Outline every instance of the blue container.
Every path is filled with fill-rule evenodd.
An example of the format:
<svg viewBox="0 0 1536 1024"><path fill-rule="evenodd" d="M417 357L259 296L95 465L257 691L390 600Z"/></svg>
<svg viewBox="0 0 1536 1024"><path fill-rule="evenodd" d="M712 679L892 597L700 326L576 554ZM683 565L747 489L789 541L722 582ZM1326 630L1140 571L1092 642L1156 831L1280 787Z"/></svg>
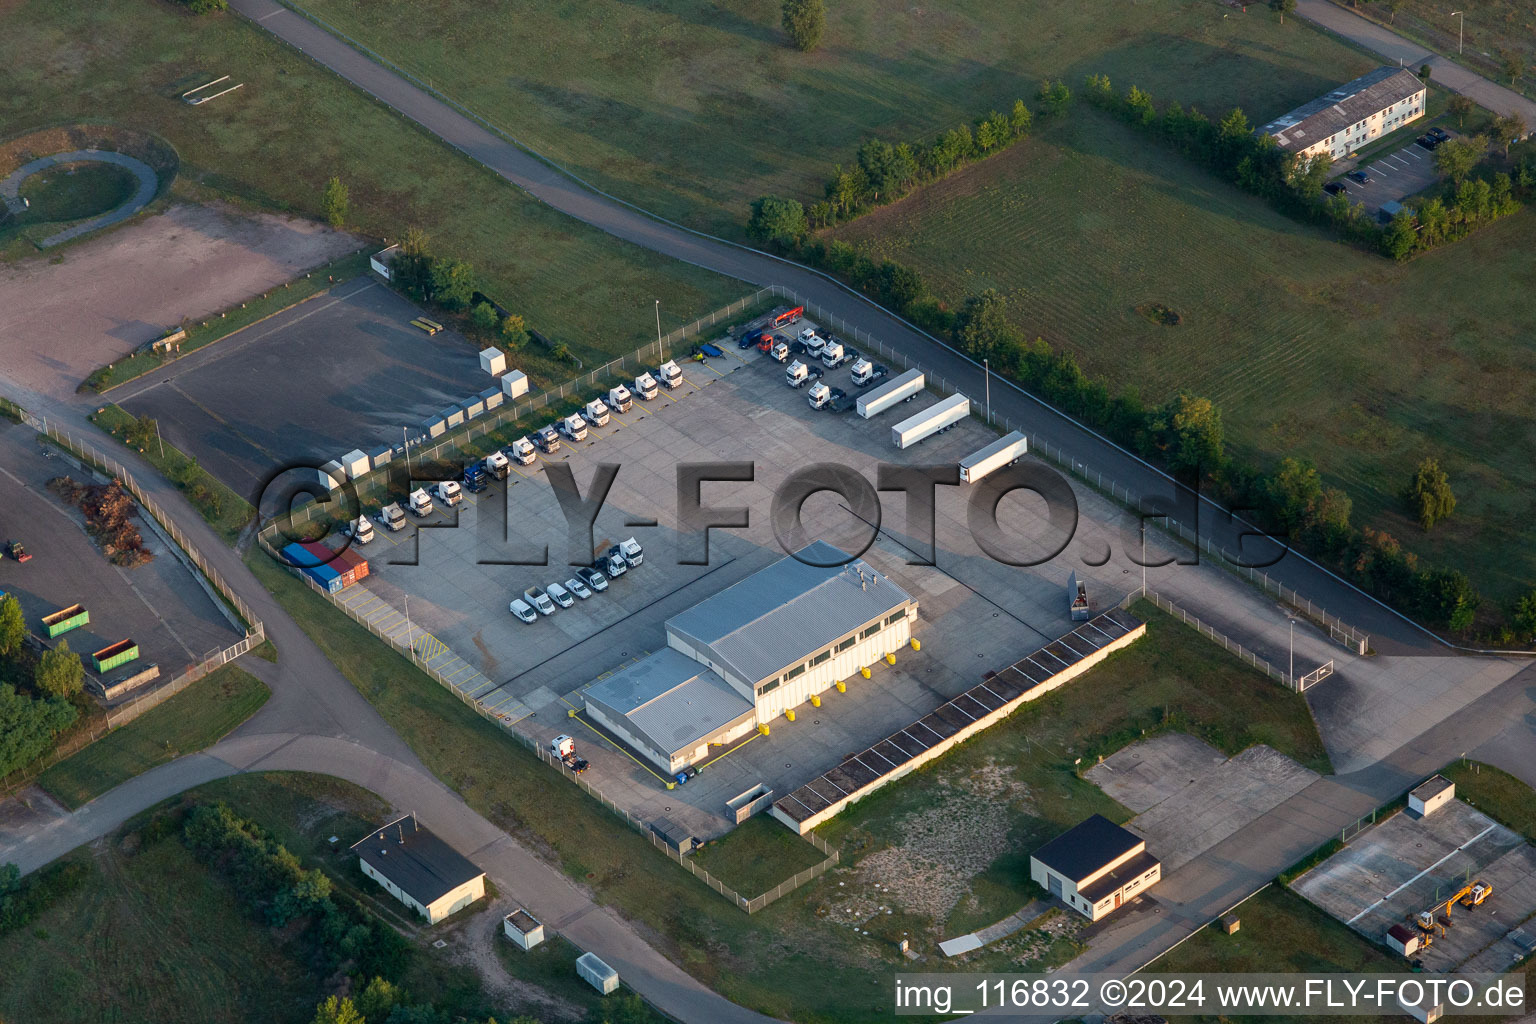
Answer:
<svg viewBox="0 0 1536 1024"><path fill-rule="evenodd" d="M320 565L320 559L306 549L297 541L284 546L281 553L290 564L303 568L314 567Z"/></svg>
<svg viewBox="0 0 1536 1024"><path fill-rule="evenodd" d="M342 590L345 584L340 574L334 569L326 565L322 565L303 569L302 571L329 593L333 594Z"/></svg>

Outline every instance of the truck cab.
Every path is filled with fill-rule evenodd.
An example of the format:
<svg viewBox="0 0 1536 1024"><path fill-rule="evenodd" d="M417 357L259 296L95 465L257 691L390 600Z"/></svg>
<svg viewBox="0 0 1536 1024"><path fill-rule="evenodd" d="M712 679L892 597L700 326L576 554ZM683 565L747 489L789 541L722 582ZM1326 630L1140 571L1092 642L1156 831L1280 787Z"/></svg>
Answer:
<svg viewBox="0 0 1536 1024"><path fill-rule="evenodd" d="M605 400L610 410L620 414L628 412L632 407L632 396L628 388L621 384L610 389Z"/></svg>
<svg viewBox="0 0 1536 1024"><path fill-rule="evenodd" d="M588 402L583 411L583 417L590 426L597 427L604 426L610 421L609 411L605 403L601 399Z"/></svg>
<svg viewBox="0 0 1536 1024"><path fill-rule="evenodd" d="M810 370L809 366L799 360L794 360L786 370L786 384L792 388L799 388L808 383L817 381L821 378L821 374Z"/></svg>
<svg viewBox="0 0 1536 1024"><path fill-rule="evenodd" d="M654 377L649 372L643 372L634 379L634 392L642 399L648 401L658 397L658 386Z"/></svg>
<svg viewBox="0 0 1536 1024"><path fill-rule="evenodd" d="M643 548L635 538L631 537L619 543L616 548L628 565L638 567L643 561Z"/></svg>
<svg viewBox="0 0 1536 1024"><path fill-rule="evenodd" d="M549 748L551 755L560 760L563 765L574 774L579 774L588 769L589 765L588 761L577 754L574 741L569 735L561 735L552 740Z"/></svg>
<svg viewBox="0 0 1536 1024"><path fill-rule="evenodd" d="M433 496L447 506L452 507L461 503L463 499L462 489L457 481L438 481L433 488Z"/></svg>
<svg viewBox="0 0 1536 1024"><path fill-rule="evenodd" d="M530 465L536 460L536 451L534 443L527 437L515 439L508 447L510 456L520 465Z"/></svg>
<svg viewBox="0 0 1536 1024"><path fill-rule="evenodd" d="M479 493L485 489L489 479L484 464L480 459L466 465L463 480L464 489L472 493Z"/></svg>
<svg viewBox="0 0 1536 1024"><path fill-rule="evenodd" d="M361 516L349 523L345 534L358 545L365 545L373 540L375 535L372 523L366 516Z"/></svg>
<svg viewBox="0 0 1536 1024"><path fill-rule="evenodd" d="M806 354L811 357L819 358L827 344L826 340L813 330L803 331L800 339L805 348Z"/></svg>
<svg viewBox="0 0 1536 1024"><path fill-rule="evenodd" d="M554 602L542 587L534 587L524 590L523 600L532 606L542 615L546 616L553 615L556 609Z"/></svg>
<svg viewBox="0 0 1536 1024"><path fill-rule="evenodd" d="M789 351L789 347L788 343L782 340L775 341L769 351L771 358L778 362L783 363L788 359Z"/></svg>
<svg viewBox="0 0 1536 1024"><path fill-rule="evenodd" d="M832 398L831 389L825 382L818 381L811 386L807 396L808 403L812 409L820 410L830 404Z"/></svg>
<svg viewBox="0 0 1536 1024"><path fill-rule="evenodd" d="M579 414L571 414L561 420L559 429L567 438L574 442L584 440L587 435L587 424Z"/></svg>
<svg viewBox="0 0 1536 1024"><path fill-rule="evenodd" d="M508 456L499 451L487 455L483 461L484 470L493 478L499 480L506 479L510 473L510 464Z"/></svg>
<svg viewBox="0 0 1536 1024"><path fill-rule="evenodd" d="M615 546L606 553L599 555L595 562L595 568L606 574L609 579L615 579L625 574L628 569L628 565Z"/></svg>
<svg viewBox="0 0 1536 1024"><path fill-rule="evenodd" d="M830 341L824 347L821 354L823 365L829 369L836 368L846 359L843 345L836 341Z"/></svg>
<svg viewBox="0 0 1536 1024"><path fill-rule="evenodd" d="M682 385L683 381L682 371L674 360L668 360L659 367L658 374L661 381L669 390L674 389Z"/></svg>
<svg viewBox="0 0 1536 1024"><path fill-rule="evenodd" d="M545 426L538 431L535 436L535 442L541 450L547 454L551 454L560 450L560 441L556 428L552 426Z"/></svg>
<svg viewBox="0 0 1536 1024"><path fill-rule="evenodd" d="M392 532L397 532L406 526L406 515L397 503L390 503L383 506L378 517L383 526Z"/></svg>
<svg viewBox="0 0 1536 1024"><path fill-rule="evenodd" d="M431 497L425 489L418 488L410 493L409 500L409 507L412 514L419 518L423 518L430 515L436 510Z"/></svg>
<svg viewBox="0 0 1536 1024"><path fill-rule="evenodd" d="M867 359L861 357L854 362L851 375L852 383L858 387L866 387L887 375L888 371L882 366L877 366Z"/></svg>

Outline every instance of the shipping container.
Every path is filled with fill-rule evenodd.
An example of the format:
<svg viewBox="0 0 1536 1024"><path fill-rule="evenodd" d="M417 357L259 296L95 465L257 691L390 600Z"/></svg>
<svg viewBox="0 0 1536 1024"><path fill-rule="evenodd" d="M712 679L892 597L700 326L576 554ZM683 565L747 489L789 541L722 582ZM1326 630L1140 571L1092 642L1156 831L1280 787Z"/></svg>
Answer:
<svg viewBox="0 0 1536 1024"><path fill-rule="evenodd" d="M957 393L929 408L899 423L892 428L892 440L897 448L904 449L921 441L964 420L970 413L970 400L962 394Z"/></svg>
<svg viewBox="0 0 1536 1024"><path fill-rule="evenodd" d="M347 585L359 581L368 577L371 571L368 560L359 552L350 548L336 556L332 566L342 573L344 578L351 576L347 581Z"/></svg>
<svg viewBox="0 0 1536 1024"><path fill-rule="evenodd" d="M856 409L859 416L867 419L921 393L925 385L925 378L921 370L909 370L876 389L857 398Z"/></svg>
<svg viewBox="0 0 1536 1024"><path fill-rule="evenodd" d="M343 589L345 585L339 572L327 564L303 569L301 571L324 590L328 593L334 594Z"/></svg>
<svg viewBox="0 0 1536 1024"><path fill-rule="evenodd" d="M1028 451L1027 437L1015 430L960 461L960 477L962 482L971 483L977 482L990 473L1023 457Z"/></svg>
<svg viewBox="0 0 1536 1024"><path fill-rule="evenodd" d="M132 639L125 639L93 653L90 658L94 669L97 673L105 672L139 658L139 647Z"/></svg>
<svg viewBox="0 0 1536 1024"><path fill-rule="evenodd" d="M49 638L53 638L81 626L88 624L90 620L88 611L82 604L76 604L42 617L41 621Z"/></svg>

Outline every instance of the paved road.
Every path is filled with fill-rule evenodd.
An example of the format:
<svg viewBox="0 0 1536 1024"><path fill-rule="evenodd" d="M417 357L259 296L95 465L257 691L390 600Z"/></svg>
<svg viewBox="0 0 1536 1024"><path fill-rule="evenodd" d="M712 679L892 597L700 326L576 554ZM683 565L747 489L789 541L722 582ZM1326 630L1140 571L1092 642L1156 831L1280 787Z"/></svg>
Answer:
<svg viewBox="0 0 1536 1024"><path fill-rule="evenodd" d="M1298 0L1297 15L1379 55L1388 64L1398 63L1415 70L1427 63L1432 69L1431 82L1468 96L1482 106L1500 115L1521 114L1527 125L1536 128L1536 103L1505 87L1493 82L1449 58L1435 53L1381 25L1326 0Z"/></svg>
<svg viewBox="0 0 1536 1024"><path fill-rule="evenodd" d="M975 395L984 389L981 367L888 311L813 270L656 219L637 208L593 192L528 151L523 150L275 0L232 0L232 6L267 30L546 204L628 242L758 285L780 284L845 320L855 323L952 382L973 382ZM1177 487L1166 474L1007 382L996 379L993 394L994 411L1026 426L1030 434L1137 495L1174 495ZM1438 639L1301 555L1290 553L1269 570L1271 576L1371 635L1377 651L1406 654L1442 652ZM1216 504L1201 499L1198 514L1200 532L1226 551L1247 553L1256 560L1273 554L1245 537L1251 533ZM1185 491L1178 498L1191 508L1196 503Z"/></svg>
<svg viewBox="0 0 1536 1024"><path fill-rule="evenodd" d="M109 212L50 236L39 243L46 248L130 218L154 199L159 186L158 178L152 167L137 159L117 152L102 150L83 150L49 155L31 161L0 182L0 200L15 213L23 209L19 194L21 184L30 176L51 166L72 162L91 161L114 164L128 169L137 179L136 192L131 198Z"/></svg>

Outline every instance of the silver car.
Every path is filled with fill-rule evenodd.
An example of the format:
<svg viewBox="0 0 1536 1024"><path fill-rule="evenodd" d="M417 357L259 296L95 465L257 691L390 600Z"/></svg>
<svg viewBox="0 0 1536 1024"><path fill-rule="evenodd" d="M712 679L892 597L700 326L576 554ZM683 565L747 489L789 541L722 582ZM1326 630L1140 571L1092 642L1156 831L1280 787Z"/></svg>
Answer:
<svg viewBox="0 0 1536 1024"><path fill-rule="evenodd" d="M592 591L579 579L573 577L567 580L563 585L565 589L577 598L581 600L586 600L592 597Z"/></svg>

